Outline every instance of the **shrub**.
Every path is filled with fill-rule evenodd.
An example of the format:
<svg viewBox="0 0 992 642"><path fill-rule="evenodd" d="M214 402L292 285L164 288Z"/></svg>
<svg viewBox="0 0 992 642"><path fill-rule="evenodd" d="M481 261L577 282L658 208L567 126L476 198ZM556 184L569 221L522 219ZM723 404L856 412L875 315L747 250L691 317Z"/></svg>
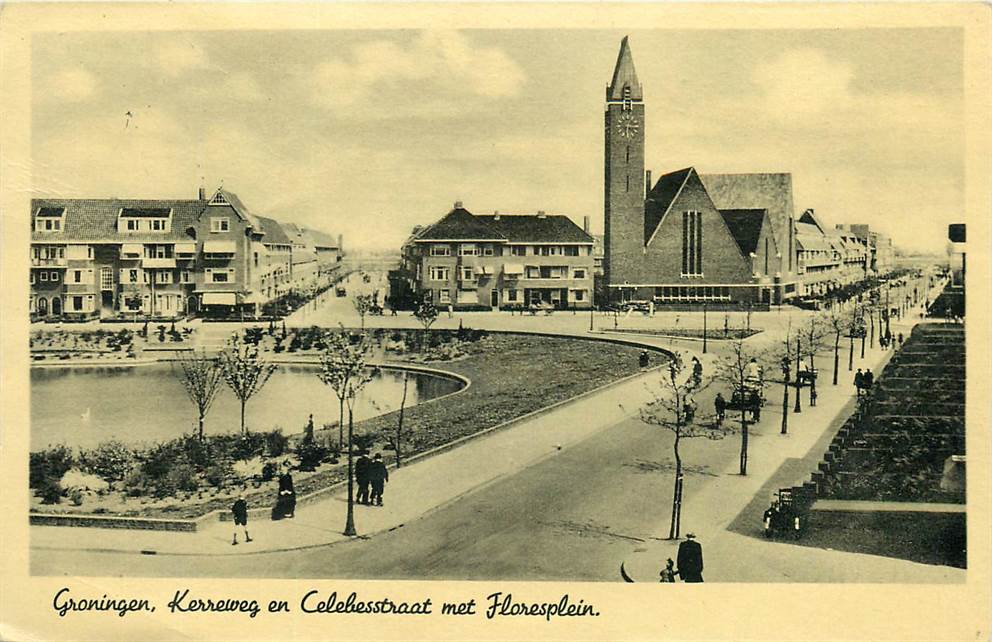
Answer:
<svg viewBox="0 0 992 642"><path fill-rule="evenodd" d="M75 491L89 491L104 492L109 489L109 484L97 475L82 472L78 469L69 469L63 476L59 482L59 486L65 491L71 493Z"/></svg>
<svg viewBox="0 0 992 642"><path fill-rule="evenodd" d="M136 497L148 495L152 488L152 480L141 468L135 468L124 478L123 486L125 494L130 497Z"/></svg>
<svg viewBox="0 0 992 642"><path fill-rule="evenodd" d="M314 442L299 443L296 448L296 452L297 456L300 461L299 468L303 471L313 471L328 454L328 450L324 447Z"/></svg>
<svg viewBox="0 0 992 642"><path fill-rule="evenodd" d="M111 482L123 480L134 465L135 456L130 447L117 440L112 440L100 444L95 448L81 453L79 457L79 464L83 471L97 475L103 479Z"/></svg>
<svg viewBox="0 0 992 642"><path fill-rule="evenodd" d="M364 433L360 434L353 435L352 443L355 450L362 451L370 451L375 443L377 435L370 433Z"/></svg>
<svg viewBox="0 0 992 642"><path fill-rule="evenodd" d="M289 440L287 436L283 435L282 430L277 428L271 431L264 433L265 445L265 449L269 456L276 457L283 455L286 451Z"/></svg>
<svg viewBox="0 0 992 642"><path fill-rule="evenodd" d="M191 492L196 490L198 486L196 478L196 469L187 461L180 460L173 465L166 474L164 478L156 487L156 493L159 497L173 495L179 492Z"/></svg>
<svg viewBox="0 0 992 642"><path fill-rule="evenodd" d="M58 504L62 495L62 490L57 481L52 478L45 478L36 489L38 495L41 499L43 504Z"/></svg>
<svg viewBox="0 0 992 642"><path fill-rule="evenodd" d="M69 493L69 497L74 506L78 506L82 505L83 501L83 492L79 488L73 490Z"/></svg>
<svg viewBox="0 0 992 642"><path fill-rule="evenodd" d="M261 480L265 482L272 481L275 477L278 470L278 465L274 462L266 462L262 469L261 476Z"/></svg>
<svg viewBox="0 0 992 642"><path fill-rule="evenodd" d="M30 453L29 464L29 487L42 490L49 482L56 483L72 467L74 460L71 449L64 445L59 445L37 452Z"/></svg>
<svg viewBox="0 0 992 642"><path fill-rule="evenodd" d="M233 471L233 467L231 461L226 459L222 459L208 467L205 472L205 478L208 484L218 488L223 487L228 477L232 475Z"/></svg>

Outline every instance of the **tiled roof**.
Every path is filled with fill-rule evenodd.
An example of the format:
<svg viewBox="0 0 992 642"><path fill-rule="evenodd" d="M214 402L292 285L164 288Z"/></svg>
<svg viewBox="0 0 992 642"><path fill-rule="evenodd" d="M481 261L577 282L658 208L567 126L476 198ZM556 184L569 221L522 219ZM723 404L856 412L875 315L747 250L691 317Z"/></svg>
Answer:
<svg viewBox="0 0 992 642"><path fill-rule="evenodd" d="M650 240L665 214L690 175L695 171L691 166L683 169L663 175L658 180L655 186L651 189L645 202L644 231L645 244Z"/></svg>
<svg viewBox="0 0 992 642"><path fill-rule="evenodd" d="M493 240L500 241L507 240L501 233L464 208L456 207L438 221L422 230L417 236L417 241L443 240Z"/></svg>
<svg viewBox="0 0 992 642"><path fill-rule="evenodd" d="M303 228L303 234L307 235L312 245L321 248L329 248L338 249L338 243L336 239L329 234L308 228Z"/></svg>
<svg viewBox="0 0 992 642"><path fill-rule="evenodd" d="M624 99L623 87L630 87L630 100L643 100L642 87L638 80L634 66L627 35L622 40L613 76L607 94L609 100L619 101Z"/></svg>
<svg viewBox="0 0 992 642"><path fill-rule="evenodd" d="M261 223L261 228L264 233L262 243L273 245L291 245L291 241L289 237L283 229L281 223L269 217L257 216L258 221Z"/></svg>
<svg viewBox="0 0 992 642"><path fill-rule="evenodd" d="M766 209L779 247L783 247L787 244L789 220L793 214L793 203L791 173L748 173L746 174L703 174L699 176L715 206L720 210L743 209Z"/></svg>
<svg viewBox="0 0 992 642"><path fill-rule="evenodd" d="M32 199L32 222L42 208L65 208L66 212L62 232L32 232L32 240L57 242L72 241L142 241L153 242L157 240L193 240L187 229L193 226L206 205L205 201L195 200L144 200L122 199ZM117 232L117 219L122 208L149 209L171 209L173 213L170 232L141 232L121 233Z"/></svg>
<svg viewBox="0 0 992 642"><path fill-rule="evenodd" d="M563 215L517 214L502 214L498 215L476 215L476 217L496 230L511 243L531 242L536 243L593 243L594 239L568 217Z"/></svg>
<svg viewBox="0 0 992 642"><path fill-rule="evenodd" d="M767 211L763 209L733 209L719 211L742 253L746 257L756 252L759 239Z"/></svg>

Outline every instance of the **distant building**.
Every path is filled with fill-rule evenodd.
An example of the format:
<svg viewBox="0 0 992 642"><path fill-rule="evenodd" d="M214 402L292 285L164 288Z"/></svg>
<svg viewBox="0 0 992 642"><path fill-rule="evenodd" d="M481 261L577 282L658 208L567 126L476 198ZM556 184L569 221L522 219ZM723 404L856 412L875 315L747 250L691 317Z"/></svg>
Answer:
<svg viewBox="0 0 992 642"><path fill-rule="evenodd" d="M293 270L297 247L281 222L253 214L232 191L218 190L209 200L201 188L197 199L130 200L126 199L33 199L31 214L31 286L30 309L33 318L84 318L139 315L157 318L176 318L207 311L257 310L259 306L303 285Z"/></svg>
<svg viewBox="0 0 992 642"><path fill-rule="evenodd" d="M432 225L415 228L403 247L401 268L390 275L390 301L395 302L420 297L433 301L437 306L458 309L492 309L543 306L558 308L587 308L592 305L594 260L593 255L594 239L566 216L544 214L507 214L475 215L456 203L454 209Z"/></svg>
<svg viewBox="0 0 992 642"><path fill-rule="evenodd" d="M950 260L952 281L950 285L964 287L965 283L966 259L966 224L953 224L948 226L948 239L950 242L948 249L948 253Z"/></svg>

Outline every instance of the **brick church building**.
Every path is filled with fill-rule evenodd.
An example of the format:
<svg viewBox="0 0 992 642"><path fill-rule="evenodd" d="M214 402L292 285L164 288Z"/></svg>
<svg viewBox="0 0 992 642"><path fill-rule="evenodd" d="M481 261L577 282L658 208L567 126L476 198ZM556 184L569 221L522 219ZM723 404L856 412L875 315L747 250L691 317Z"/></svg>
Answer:
<svg viewBox="0 0 992 642"><path fill-rule="evenodd" d="M627 37L622 41L613 76L606 92L605 125L605 194L604 277L610 300L653 300L660 303L716 302L725 304L776 303L795 296L798 278L791 173L699 174L692 166L665 174L652 184L651 171L645 171L645 107L642 87L637 77Z"/></svg>

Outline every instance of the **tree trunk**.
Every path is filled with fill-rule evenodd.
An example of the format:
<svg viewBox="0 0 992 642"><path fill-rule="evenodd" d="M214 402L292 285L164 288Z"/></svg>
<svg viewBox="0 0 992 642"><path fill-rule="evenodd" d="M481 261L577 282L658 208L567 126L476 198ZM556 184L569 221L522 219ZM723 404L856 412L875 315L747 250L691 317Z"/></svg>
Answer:
<svg viewBox="0 0 992 642"><path fill-rule="evenodd" d="M676 460L676 468L674 481L670 528L668 539L677 539L679 528L679 506L681 497L679 490L681 469L681 465L678 450L679 438L680 440L679 432L681 429L681 421L679 421L676 430L677 430L673 447Z"/></svg>
<svg viewBox="0 0 992 642"><path fill-rule="evenodd" d="M865 343L866 339L864 335L861 336L860 353L860 357L862 360L865 356Z"/></svg>
<svg viewBox="0 0 992 642"><path fill-rule="evenodd" d="M741 414L741 440L740 463L740 475L747 475L747 461L748 439L748 424L746 418L746 409L742 407ZM743 377L741 377L740 386L743 396L745 390Z"/></svg>
<svg viewBox="0 0 992 642"><path fill-rule="evenodd" d="M834 357L832 385L838 385L839 365L839 351L840 335L839 333L835 335Z"/></svg>
<svg viewBox="0 0 992 642"><path fill-rule="evenodd" d="M854 346L854 337L852 333L850 337L849 351L848 370L849 372L853 371Z"/></svg>
<svg viewBox="0 0 992 642"><path fill-rule="evenodd" d="M799 339L797 338L796 374L795 383L797 390L794 408L793 407L793 412L797 413L801 413L801 395L800 378L799 378L801 367L801 344Z"/></svg>
<svg viewBox="0 0 992 642"><path fill-rule="evenodd" d="M338 451L339 457L343 450L343 434L344 426L343 428L344 414L344 400L342 396L339 400L339 430Z"/></svg>
<svg viewBox="0 0 992 642"><path fill-rule="evenodd" d="M198 422L198 438L201 443L204 439L204 413L201 411L199 415Z"/></svg>
<svg viewBox="0 0 992 642"><path fill-rule="evenodd" d="M407 397L408 385L408 378L409 372L404 372L404 384L396 435L395 454L397 468L401 467L401 445L403 422L404 418L405 402Z"/></svg>
<svg viewBox="0 0 992 642"><path fill-rule="evenodd" d="M240 416L242 437L245 438L247 437L247 431L245 421L245 412L246 400L241 400L241 407Z"/></svg>
<svg viewBox="0 0 992 642"><path fill-rule="evenodd" d="M357 533L354 522L354 482L352 445L353 439L353 411L349 403L348 416L349 421L348 432L348 487L347 510L346 524L343 534L347 536L355 536Z"/></svg>
<svg viewBox="0 0 992 642"><path fill-rule="evenodd" d="M790 378L787 372L784 377L783 396L783 412L781 428L781 434L787 434L788 426L788 418L789 392Z"/></svg>
<svg viewBox="0 0 992 642"><path fill-rule="evenodd" d="M875 327L875 316L874 311L870 311L869 315L870 327L870 333L869 348L874 349Z"/></svg>

